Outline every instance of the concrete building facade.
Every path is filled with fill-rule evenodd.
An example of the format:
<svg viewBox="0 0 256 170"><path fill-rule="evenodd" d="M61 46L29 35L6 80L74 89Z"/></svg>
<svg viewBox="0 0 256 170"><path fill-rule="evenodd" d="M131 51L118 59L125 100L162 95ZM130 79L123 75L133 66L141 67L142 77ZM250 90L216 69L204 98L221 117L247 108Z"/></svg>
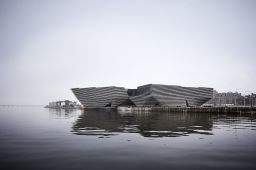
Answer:
<svg viewBox="0 0 256 170"><path fill-rule="evenodd" d="M115 108L119 106L139 106L137 107L146 106L166 106L171 107L194 106L199 106L203 104L209 100L213 97L213 88L199 87L186 87L171 85L149 84L147 85L140 86L136 89L126 89L122 87L108 86L110 87L106 87L74 88L71 89L74 94L80 102L85 108L102 108L106 107Z"/></svg>

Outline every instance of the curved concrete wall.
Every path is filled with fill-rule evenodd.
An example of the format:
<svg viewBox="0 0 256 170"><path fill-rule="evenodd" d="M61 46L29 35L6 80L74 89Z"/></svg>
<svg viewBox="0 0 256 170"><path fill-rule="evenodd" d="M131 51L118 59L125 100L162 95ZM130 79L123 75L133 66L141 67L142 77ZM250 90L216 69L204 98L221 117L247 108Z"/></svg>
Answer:
<svg viewBox="0 0 256 170"><path fill-rule="evenodd" d="M201 87L197 88L193 87L187 87L168 85L164 85L152 84L149 89L148 86L150 85L146 85L147 92L145 90L143 94L130 96L130 100L134 102L136 106L188 106L186 105L193 106L199 106L211 99L213 94L213 88L209 88ZM143 88L143 86L142 86L138 88Z"/></svg>
<svg viewBox="0 0 256 170"><path fill-rule="evenodd" d="M119 87L112 86L108 87L103 87L95 88L97 87L85 88L73 88L71 89L74 94L79 101L84 107L88 108L92 108L111 107L116 107L128 99L127 91L122 87Z"/></svg>

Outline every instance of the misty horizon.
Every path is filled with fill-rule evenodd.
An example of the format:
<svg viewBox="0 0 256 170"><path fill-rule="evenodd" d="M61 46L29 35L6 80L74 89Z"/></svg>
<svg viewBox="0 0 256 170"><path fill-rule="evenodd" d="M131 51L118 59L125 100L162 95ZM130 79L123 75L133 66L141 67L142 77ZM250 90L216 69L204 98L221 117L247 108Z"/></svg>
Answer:
<svg viewBox="0 0 256 170"><path fill-rule="evenodd" d="M255 67L256 59L256 23L256 2L252 0L223 0L209 1L197 0L193 1L187 0L180 1L176 0L170 1L104 1L100 0L92 1L71 1L67 0L61 1L57 0L35 1L30 0L16 1L0 0L0 36L0 75L1 79L0 90L0 105L10 104L33 105L44 105L51 101L67 99L77 101L70 88L114 86L133 88L146 84L155 84L178 85L188 87L210 87L220 92L238 92L243 94L256 93Z"/></svg>

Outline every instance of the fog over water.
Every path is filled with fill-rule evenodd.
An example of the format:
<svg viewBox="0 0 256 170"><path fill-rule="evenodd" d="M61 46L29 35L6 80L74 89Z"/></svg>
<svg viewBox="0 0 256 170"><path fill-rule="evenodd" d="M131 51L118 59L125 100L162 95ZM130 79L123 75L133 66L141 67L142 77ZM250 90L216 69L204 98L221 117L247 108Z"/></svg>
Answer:
<svg viewBox="0 0 256 170"><path fill-rule="evenodd" d="M42 1L22 0L0 0L0 104L46 104L51 100L66 99L76 100L69 88L76 87L106 86L111 85L133 88L147 83L170 84L186 86L200 86L213 87L220 92L227 91L238 91L244 93L256 92L255 64L256 60L256 1L250 0L175 0L139 1L131 0L127 1L101 0L90 1L82 0L46 0Z"/></svg>

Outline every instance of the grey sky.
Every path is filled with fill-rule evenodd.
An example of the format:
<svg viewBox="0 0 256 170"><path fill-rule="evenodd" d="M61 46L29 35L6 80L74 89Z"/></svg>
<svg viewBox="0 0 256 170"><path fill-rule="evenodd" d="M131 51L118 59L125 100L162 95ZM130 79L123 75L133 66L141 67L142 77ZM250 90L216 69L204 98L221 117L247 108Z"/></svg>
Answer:
<svg viewBox="0 0 256 170"><path fill-rule="evenodd" d="M0 104L47 104L50 100L67 99L76 100L69 88L75 87L102 86L115 85L130 88L149 83L172 84L186 86L201 86L212 87L221 92L226 91L238 91L244 93L256 92L256 66L256 1L244 0L174 0L136 1L128 0L124 1L72 0L66 1L42 0L38 1L34 0L0 0Z"/></svg>

